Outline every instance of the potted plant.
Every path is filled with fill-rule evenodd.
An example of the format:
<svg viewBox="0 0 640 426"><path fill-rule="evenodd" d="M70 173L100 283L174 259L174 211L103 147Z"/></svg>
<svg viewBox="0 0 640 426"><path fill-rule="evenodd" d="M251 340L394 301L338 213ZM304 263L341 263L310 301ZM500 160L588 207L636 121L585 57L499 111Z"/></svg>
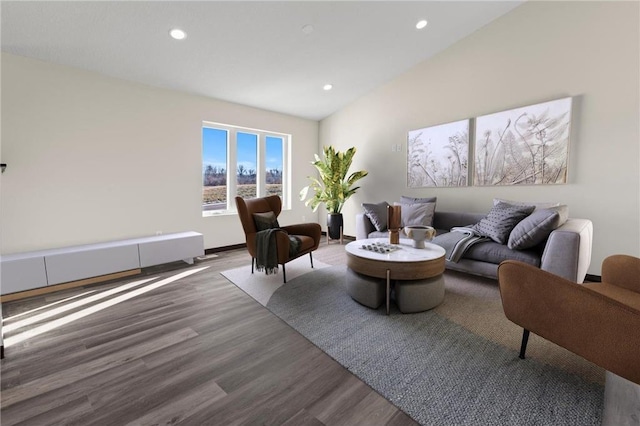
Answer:
<svg viewBox="0 0 640 426"><path fill-rule="evenodd" d="M314 191L313 196L305 201L305 205L310 206L315 213L320 204L324 204L328 212L328 217L327 221L329 238L334 239L340 238L340 230L343 225L342 209L346 200L354 194L359 187L353 187L354 183L369 173L363 170L352 173L347 177L348 171L351 165L356 150L354 146L344 152L336 151L331 145L323 148L323 159L316 154L315 159L311 164L318 170L320 179L310 176L311 184L300 190L300 200L307 198L309 189Z"/></svg>

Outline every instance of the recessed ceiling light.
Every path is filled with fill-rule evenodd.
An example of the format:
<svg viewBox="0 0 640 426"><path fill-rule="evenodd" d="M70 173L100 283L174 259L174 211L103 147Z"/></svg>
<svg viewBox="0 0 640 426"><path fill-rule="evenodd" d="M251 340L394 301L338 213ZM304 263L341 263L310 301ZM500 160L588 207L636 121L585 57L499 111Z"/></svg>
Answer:
<svg viewBox="0 0 640 426"><path fill-rule="evenodd" d="M426 27L427 25L427 20L419 20L421 21L417 22L416 27L418 29L422 29Z"/></svg>
<svg viewBox="0 0 640 426"><path fill-rule="evenodd" d="M307 34L311 34L314 30L314 28L312 25L308 24L306 25L304 25L301 30L302 30L303 33L309 35Z"/></svg>
<svg viewBox="0 0 640 426"><path fill-rule="evenodd" d="M183 30L175 28L176 29L171 29L169 33L171 37L177 40L181 40L185 39L187 35L186 34Z"/></svg>
<svg viewBox="0 0 640 426"><path fill-rule="evenodd" d="M331 84L325 84L323 87L324 90L327 91L331 90L333 87L333 85Z"/></svg>

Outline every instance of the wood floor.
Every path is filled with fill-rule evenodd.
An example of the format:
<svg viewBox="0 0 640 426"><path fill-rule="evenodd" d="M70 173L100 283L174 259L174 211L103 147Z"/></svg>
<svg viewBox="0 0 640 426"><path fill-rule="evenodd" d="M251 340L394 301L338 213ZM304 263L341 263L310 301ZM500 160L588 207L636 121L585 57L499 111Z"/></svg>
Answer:
<svg viewBox="0 0 640 426"><path fill-rule="evenodd" d="M187 268L145 271L145 275L111 283L64 291L44 296L3 304L6 353L1 369L1 425L152 425L161 424L184 425L413 425L414 421L218 273L251 262L245 249L219 253L218 257ZM187 280L171 282L130 298L132 291L163 281L157 280L124 289L123 284L158 276L163 279L204 266L209 266L207 274L194 274ZM331 265L346 262L343 245L322 245L313 257ZM53 309L65 307L70 309L45 319ZM19 342L26 332L35 335ZM42 332L45 325L59 327Z"/></svg>

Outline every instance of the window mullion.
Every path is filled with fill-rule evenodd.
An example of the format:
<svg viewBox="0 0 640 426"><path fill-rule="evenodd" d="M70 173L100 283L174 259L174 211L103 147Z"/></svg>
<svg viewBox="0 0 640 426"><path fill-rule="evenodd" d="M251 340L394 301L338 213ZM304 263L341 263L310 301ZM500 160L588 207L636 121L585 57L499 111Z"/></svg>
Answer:
<svg viewBox="0 0 640 426"><path fill-rule="evenodd" d="M237 130L234 128L229 128L228 131L227 150L228 154L227 163L227 210L235 210L235 197L237 193L237 182L236 178L237 164Z"/></svg>
<svg viewBox="0 0 640 426"><path fill-rule="evenodd" d="M257 183L257 191L258 197L264 197L266 194L266 139L265 134L259 132L258 136L257 159L257 171L256 169L257 177L256 175Z"/></svg>
<svg viewBox="0 0 640 426"><path fill-rule="evenodd" d="M282 151L283 156L282 161L282 195L283 205L286 208L291 208L291 201L289 197L291 193L292 187L292 183L290 179L291 174L290 169L290 137L282 137L282 144L283 142Z"/></svg>

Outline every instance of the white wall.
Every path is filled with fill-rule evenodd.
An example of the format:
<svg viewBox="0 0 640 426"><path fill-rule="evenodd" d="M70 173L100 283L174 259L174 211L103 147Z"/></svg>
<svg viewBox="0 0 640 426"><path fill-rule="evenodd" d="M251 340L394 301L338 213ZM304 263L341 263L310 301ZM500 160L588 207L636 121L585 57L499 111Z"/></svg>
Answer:
<svg viewBox="0 0 640 426"><path fill-rule="evenodd" d="M205 234L205 248L211 248L244 243L244 236L237 216L201 217L202 180L201 135L202 120L206 120L292 134L292 156L306 161L293 161L293 179L292 210L283 212L279 221L285 224L318 218L296 196L312 169L309 163L318 147L318 122L215 100L132 83L80 70L2 53L2 130L1 161L9 165L0 179L1 188L0 209L1 250L2 254L141 236L190 230Z"/></svg>
<svg viewBox="0 0 640 426"><path fill-rule="evenodd" d="M528 2L434 57L326 119L320 122L320 145L332 144L342 150L354 145L358 149L353 168L370 170L370 175L361 181L362 189L345 205L345 234L355 235L354 218L362 202L395 201L403 194L419 196L435 194L438 198L437 210L489 211L493 197L527 201L558 201L569 205L570 216L592 219L595 231L593 255L589 273L599 275L601 261L610 254L623 253L640 256L640 99L639 2ZM406 141L407 131L559 98L573 95L574 101L568 184L553 186L485 187L408 189L406 183ZM403 144L403 152L391 152L391 144Z"/></svg>

